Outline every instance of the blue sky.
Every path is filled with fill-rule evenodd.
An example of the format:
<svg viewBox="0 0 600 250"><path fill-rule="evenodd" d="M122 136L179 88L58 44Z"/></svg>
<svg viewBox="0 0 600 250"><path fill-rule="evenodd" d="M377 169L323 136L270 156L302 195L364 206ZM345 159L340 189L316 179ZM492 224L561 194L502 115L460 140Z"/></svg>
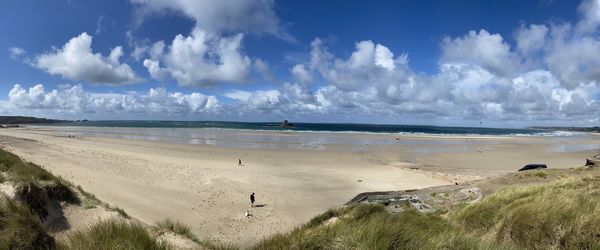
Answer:
<svg viewBox="0 0 600 250"><path fill-rule="evenodd" d="M600 0L484 1L193 1L180 0L82 1L77 0L37 1L3 1L0 17L0 113L72 119L144 119L261 121L287 119L312 122L411 123L442 125L473 125L482 121L495 126L563 125L597 125L599 116L600 52Z"/></svg>

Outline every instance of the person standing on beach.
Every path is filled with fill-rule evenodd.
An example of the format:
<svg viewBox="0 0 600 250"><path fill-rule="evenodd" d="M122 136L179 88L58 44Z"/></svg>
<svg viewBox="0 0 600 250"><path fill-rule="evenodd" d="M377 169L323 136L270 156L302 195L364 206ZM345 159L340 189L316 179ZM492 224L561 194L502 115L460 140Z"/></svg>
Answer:
<svg viewBox="0 0 600 250"><path fill-rule="evenodd" d="M242 163L241 159L238 159L238 166L241 166L242 164Z"/></svg>
<svg viewBox="0 0 600 250"><path fill-rule="evenodd" d="M252 208L255 201L255 193L252 193L250 196L251 206Z"/></svg>

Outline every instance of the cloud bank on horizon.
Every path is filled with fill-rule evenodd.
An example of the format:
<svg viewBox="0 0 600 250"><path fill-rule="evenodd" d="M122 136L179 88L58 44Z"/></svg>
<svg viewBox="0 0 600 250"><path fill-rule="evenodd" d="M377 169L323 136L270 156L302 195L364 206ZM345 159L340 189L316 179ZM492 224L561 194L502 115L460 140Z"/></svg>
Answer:
<svg viewBox="0 0 600 250"><path fill-rule="evenodd" d="M186 18L195 23L190 31L165 40L138 39L127 33L131 52L126 56L122 46L117 44L105 55L94 51L94 37L86 32L67 39L65 45L36 54L30 54L28 48L9 47L10 58L70 82L49 89L43 84L14 84L6 101L0 102L2 113L45 116L123 119L127 118L261 120L288 118L309 121L389 122L402 123L435 121L439 124L474 124L484 120L497 124L556 124L597 125L600 119L600 0L583 0L578 7L576 20L539 23L521 23L508 38L485 28L465 31L461 36L446 36L439 41L437 67L432 74L411 68L411 51L392 51L389 45L366 39L354 41L354 48L347 56L335 49L335 45L349 41L333 41L329 38L314 37L306 50L281 74L275 74L274 63L249 54L244 44L249 37L272 36L284 43L301 44L277 14L276 2L270 0L204 1L131 0L136 28L149 19L172 15ZM120 87L146 83L174 81L178 86L153 85L145 90L119 92ZM87 91L88 86L110 86L114 91ZM273 83L256 89L251 86L258 79ZM134 64L148 72L135 72ZM110 32L105 24L103 33ZM108 18L103 15L98 24Z"/></svg>

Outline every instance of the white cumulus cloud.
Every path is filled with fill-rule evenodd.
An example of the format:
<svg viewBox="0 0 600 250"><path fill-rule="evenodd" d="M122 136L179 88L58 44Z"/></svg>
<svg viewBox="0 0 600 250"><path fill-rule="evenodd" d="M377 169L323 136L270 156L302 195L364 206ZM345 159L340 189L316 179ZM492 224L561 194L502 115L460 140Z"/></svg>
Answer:
<svg viewBox="0 0 600 250"><path fill-rule="evenodd" d="M146 15L157 13L172 13L181 14L194 20L197 27L211 33L231 32L254 33L267 33L288 41L293 41L294 39L287 31L280 21L274 10L274 0L232 0L228 1L214 0L205 0L201 1L187 0L131 0L132 3L138 7L138 11L141 19Z"/></svg>
<svg viewBox="0 0 600 250"><path fill-rule="evenodd" d="M442 45L442 62L459 63L466 63L479 65L490 71L500 75L507 75L514 72L519 66L516 55L510 49L510 45L504 41L503 37L499 34L492 34L483 29L478 32L474 31L470 31L467 35L453 39L448 37L443 40Z"/></svg>
<svg viewBox="0 0 600 250"><path fill-rule="evenodd" d="M67 114L76 115L99 114L126 115L138 113L149 114L188 115L192 114L220 112L221 106L215 96L210 96L195 92L187 94L179 92L170 92L162 88L150 88L147 93L138 93L132 92L124 94L106 93L92 93L85 91L82 85L67 85L58 89L46 90L44 86L40 84L31 87L27 89L17 84L10 90L8 102L3 104L14 110L21 110L25 112L32 112L39 111L44 114Z"/></svg>
<svg viewBox="0 0 600 250"><path fill-rule="evenodd" d="M168 46L162 54L162 49L156 49L154 56L156 60L148 59L144 60L144 65L152 76L159 79L166 74L174 78L182 86L207 86L214 85L221 82L246 82L252 65L251 60L241 52L241 43L243 38L243 34L239 34L228 37L222 37L211 34L199 29L195 29L189 36L177 35L170 46ZM162 68L160 64L164 65Z"/></svg>
<svg viewBox="0 0 600 250"><path fill-rule="evenodd" d="M108 56L104 56L99 53L93 53L91 46L92 44L92 37L86 33L83 33L78 36L71 39L61 48L37 56L33 61L34 66L47 72L53 75L59 75L67 79L80 81L84 81L95 84L117 85L137 82L141 80L134 72L129 65L119 62L123 54L122 47L118 46L113 48Z"/></svg>

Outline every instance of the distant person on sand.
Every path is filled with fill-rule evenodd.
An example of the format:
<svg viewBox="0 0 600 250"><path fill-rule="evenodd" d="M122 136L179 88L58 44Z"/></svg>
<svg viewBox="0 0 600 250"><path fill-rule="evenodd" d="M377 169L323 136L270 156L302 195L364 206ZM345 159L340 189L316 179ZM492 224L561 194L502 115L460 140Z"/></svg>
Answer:
<svg viewBox="0 0 600 250"><path fill-rule="evenodd" d="M241 159L238 159L238 166L241 166L242 164L242 163Z"/></svg>
<svg viewBox="0 0 600 250"><path fill-rule="evenodd" d="M251 206L252 208L255 201L255 193L252 193L250 196Z"/></svg>

